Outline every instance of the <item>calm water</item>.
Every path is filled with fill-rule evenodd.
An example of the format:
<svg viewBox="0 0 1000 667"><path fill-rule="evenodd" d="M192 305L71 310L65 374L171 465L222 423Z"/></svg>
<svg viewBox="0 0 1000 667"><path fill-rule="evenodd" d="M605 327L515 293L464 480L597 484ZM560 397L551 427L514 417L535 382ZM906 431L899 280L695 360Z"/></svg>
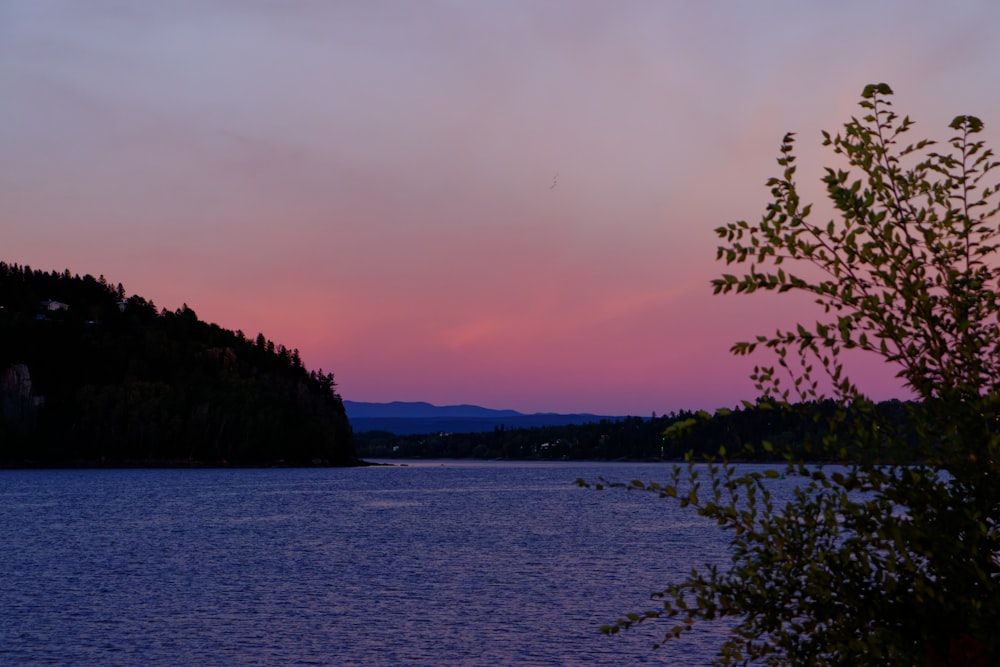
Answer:
<svg viewBox="0 0 1000 667"><path fill-rule="evenodd" d="M668 468L655 464L620 464L436 462L352 469L0 471L0 664L200 665L558 665L705 664L714 651L710 630L671 649L650 650L665 624L606 638L597 629L625 612L655 608L648 594L697 564L726 558L718 528L649 494L577 489L575 478L665 480Z"/></svg>

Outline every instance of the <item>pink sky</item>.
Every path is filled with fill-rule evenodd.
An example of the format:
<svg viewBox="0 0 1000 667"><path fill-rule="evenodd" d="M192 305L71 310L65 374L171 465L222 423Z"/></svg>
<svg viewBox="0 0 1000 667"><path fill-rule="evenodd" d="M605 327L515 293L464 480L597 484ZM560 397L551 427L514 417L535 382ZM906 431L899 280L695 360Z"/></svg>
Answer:
<svg viewBox="0 0 1000 667"><path fill-rule="evenodd" d="M849 115L864 84L884 80L896 89L896 108L916 119L918 133L944 139L948 120L963 112L981 116L992 141L999 126L1000 2L702 2L542 0L277 2L268 0L5 0L0 13L0 260L101 275L171 310L186 302L205 320L298 348L306 365L335 373L343 397L361 401L420 400L522 410L646 415L680 409L730 406L755 395L748 374L755 361L729 356L731 343L817 316L806 301L784 298L712 297L708 281L725 268L714 263L714 226L760 217L782 134L799 132L802 181L819 182L820 129L836 130ZM902 395L888 368L864 363L857 379L875 398Z"/></svg>

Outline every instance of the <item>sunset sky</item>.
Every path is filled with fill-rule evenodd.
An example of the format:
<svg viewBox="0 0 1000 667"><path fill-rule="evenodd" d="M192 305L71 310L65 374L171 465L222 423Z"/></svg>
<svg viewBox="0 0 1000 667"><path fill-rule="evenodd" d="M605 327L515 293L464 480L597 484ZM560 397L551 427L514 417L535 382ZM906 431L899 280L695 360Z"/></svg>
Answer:
<svg viewBox="0 0 1000 667"><path fill-rule="evenodd" d="M783 133L799 132L800 181L817 184L824 159L819 130L835 130L850 117L865 83L886 81L895 89L895 108L916 120L915 134L945 139L950 118L966 112L983 118L991 144L1000 146L1000 2L841 1L495 0L0 0L0 261L99 275L172 310L186 302L202 319L299 349L306 366L334 372L343 398L361 401L415 400L536 411L647 415L685 408L730 407L755 394L748 376L755 360L730 356L731 343L820 315L800 298L712 297L709 280L725 269L715 262L715 227L739 219L756 220L764 209ZM903 395L889 368L861 361L857 379L876 399Z"/></svg>

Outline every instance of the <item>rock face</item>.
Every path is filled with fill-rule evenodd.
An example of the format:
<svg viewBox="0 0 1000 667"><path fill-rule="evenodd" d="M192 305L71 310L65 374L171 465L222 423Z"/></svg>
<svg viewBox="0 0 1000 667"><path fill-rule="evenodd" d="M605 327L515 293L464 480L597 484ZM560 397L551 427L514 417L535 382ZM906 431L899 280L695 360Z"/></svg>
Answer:
<svg viewBox="0 0 1000 667"><path fill-rule="evenodd" d="M0 372L0 415L9 420L23 423L30 422L34 416L35 408L41 401L32 395L32 382L28 367L23 364L15 364Z"/></svg>

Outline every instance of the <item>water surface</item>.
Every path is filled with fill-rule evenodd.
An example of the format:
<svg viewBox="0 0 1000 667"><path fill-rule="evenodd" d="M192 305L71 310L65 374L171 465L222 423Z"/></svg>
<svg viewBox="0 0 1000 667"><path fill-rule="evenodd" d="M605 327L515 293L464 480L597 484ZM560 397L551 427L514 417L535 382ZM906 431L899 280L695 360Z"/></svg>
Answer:
<svg viewBox="0 0 1000 667"><path fill-rule="evenodd" d="M650 650L666 626L653 626L614 637L602 636L597 628L626 612L655 608L648 594L703 562L725 560L723 535L716 526L649 494L578 489L575 478L666 480L668 468L661 464L426 462L404 466L342 469L1 471L0 484L0 664L369 665L540 665L707 664L716 643L709 630L668 652Z"/></svg>

